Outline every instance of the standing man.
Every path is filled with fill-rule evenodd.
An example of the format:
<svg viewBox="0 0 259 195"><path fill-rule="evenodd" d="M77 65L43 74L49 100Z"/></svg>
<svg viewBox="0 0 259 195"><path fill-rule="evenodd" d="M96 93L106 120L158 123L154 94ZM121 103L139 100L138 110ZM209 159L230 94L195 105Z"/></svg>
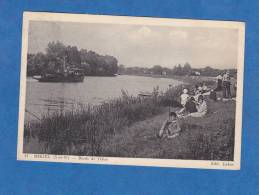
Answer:
<svg viewBox="0 0 259 195"><path fill-rule="evenodd" d="M222 78L223 80L222 74L220 74L216 77L217 81L217 86L215 90L216 91L221 91L222 89Z"/></svg>
<svg viewBox="0 0 259 195"><path fill-rule="evenodd" d="M231 88L230 90L231 81L229 71L225 71L227 72L223 75L223 98L231 98Z"/></svg>

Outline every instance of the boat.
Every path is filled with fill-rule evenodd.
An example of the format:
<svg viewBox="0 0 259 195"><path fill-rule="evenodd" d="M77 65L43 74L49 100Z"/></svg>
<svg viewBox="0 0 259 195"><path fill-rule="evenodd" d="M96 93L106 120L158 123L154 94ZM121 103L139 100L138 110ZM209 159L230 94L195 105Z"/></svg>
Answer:
<svg viewBox="0 0 259 195"><path fill-rule="evenodd" d="M63 69L54 73L45 73L40 76L34 76L32 77L40 82L83 82L85 76L84 74L84 70L79 68L70 68L70 67L65 65L65 59L64 57Z"/></svg>
<svg viewBox="0 0 259 195"><path fill-rule="evenodd" d="M83 70L81 69L71 69L67 72L61 73L48 73L44 74L41 76L34 76L33 78L39 81L40 82L83 82L84 78Z"/></svg>
<svg viewBox="0 0 259 195"><path fill-rule="evenodd" d="M138 96L143 97L151 97L153 94L150 92L146 91L144 92L139 92Z"/></svg>

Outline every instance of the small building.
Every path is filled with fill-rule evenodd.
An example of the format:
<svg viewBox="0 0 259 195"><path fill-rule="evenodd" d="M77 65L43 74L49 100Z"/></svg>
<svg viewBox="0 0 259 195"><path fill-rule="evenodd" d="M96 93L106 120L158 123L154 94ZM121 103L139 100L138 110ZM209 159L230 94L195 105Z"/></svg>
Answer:
<svg viewBox="0 0 259 195"><path fill-rule="evenodd" d="M190 75L195 76L200 76L201 74L201 73L197 71L193 71L193 73L192 71Z"/></svg>
<svg viewBox="0 0 259 195"><path fill-rule="evenodd" d="M195 70L195 75L198 76L202 75L201 74L200 72L196 71Z"/></svg>

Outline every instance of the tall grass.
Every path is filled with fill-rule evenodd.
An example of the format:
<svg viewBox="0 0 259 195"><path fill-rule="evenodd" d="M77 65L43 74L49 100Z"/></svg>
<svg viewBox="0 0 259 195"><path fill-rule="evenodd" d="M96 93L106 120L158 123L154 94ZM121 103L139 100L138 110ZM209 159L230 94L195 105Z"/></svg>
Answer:
<svg viewBox="0 0 259 195"><path fill-rule="evenodd" d="M212 160L223 160L232 161L234 154L235 111L235 102L223 102L206 99L208 106L208 112L206 116L199 118L190 117L179 119L179 122L181 127L181 131L179 136L173 139L158 139L156 136L164 121L167 117L167 113L164 113L134 124L128 127L124 128L122 133L118 133L106 140L103 146L102 155L114 157L149 158L172 159Z"/></svg>
<svg viewBox="0 0 259 195"><path fill-rule="evenodd" d="M131 96L126 91L122 91L121 97L102 104L98 106L84 105L80 105L76 107L71 111L57 112L43 116L40 121L26 123L24 127L24 136L25 140L29 140L31 138L37 139L37 142L43 146L43 151L39 151L39 153L61 154L76 155L82 155L97 156L102 154L103 142L108 136L112 136L121 132L125 127L129 126L138 121L141 121L161 113L165 110L165 107L169 106L176 107L181 106L179 103L179 98L183 88L188 88L191 92L194 85L184 84L169 89L165 93L159 92L159 88L154 88L152 95L147 98Z"/></svg>
<svg viewBox="0 0 259 195"><path fill-rule="evenodd" d="M115 134L123 128L123 127L128 126L137 121L140 121L162 112L166 100L162 99L167 95L159 94L157 88L151 97L147 98L135 97L128 95L126 91L122 91L122 95L121 98L115 99L98 106L82 105L71 111L61 112L56 112L49 115L45 115L39 122L27 123L24 128L24 136L27 140L31 137L36 138L40 144L43 144L45 149L44 153L59 154L90 155L97 155L101 153L101 145L104 138L109 135Z"/></svg>

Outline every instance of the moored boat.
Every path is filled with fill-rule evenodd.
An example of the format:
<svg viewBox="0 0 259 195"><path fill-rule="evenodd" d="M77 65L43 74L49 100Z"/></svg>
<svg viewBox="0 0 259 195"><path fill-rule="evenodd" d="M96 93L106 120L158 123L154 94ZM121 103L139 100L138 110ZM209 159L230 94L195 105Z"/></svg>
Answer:
<svg viewBox="0 0 259 195"><path fill-rule="evenodd" d="M40 82L83 82L84 78L85 77L82 69L78 69L72 68L67 71L63 73L48 73L44 74L41 76L34 76L33 78L39 81Z"/></svg>
<svg viewBox="0 0 259 195"><path fill-rule="evenodd" d="M70 68L70 66L66 66L65 60L65 56L64 58L63 67L61 71L59 69L57 72L53 73L45 73L40 76L34 76L32 77L40 82L83 82L85 76L84 74L84 70L79 68Z"/></svg>
<svg viewBox="0 0 259 195"><path fill-rule="evenodd" d="M151 97L152 95L152 93L147 91L145 92L139 92L138 96L143 97Z"/></svg>

